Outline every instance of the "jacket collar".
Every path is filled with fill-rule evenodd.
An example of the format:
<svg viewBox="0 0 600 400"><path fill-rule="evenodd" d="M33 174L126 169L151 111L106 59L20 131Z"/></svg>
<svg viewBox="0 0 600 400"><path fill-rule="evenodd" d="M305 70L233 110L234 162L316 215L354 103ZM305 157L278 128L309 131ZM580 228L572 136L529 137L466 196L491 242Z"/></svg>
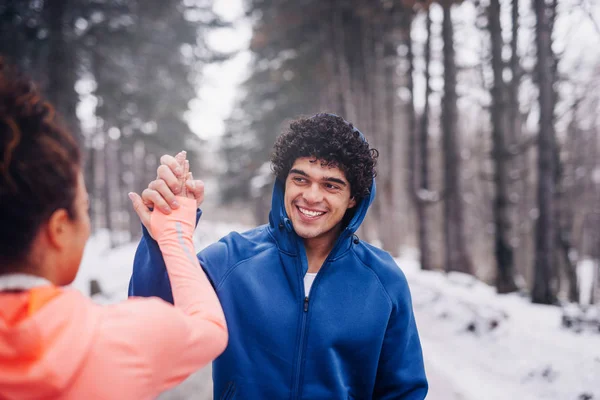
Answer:
<svg viewBox="0 0 600 400"><path fill-rule="evenodd" d="M36 287L45 286L49 286L53 284L50 281L44 278L37 276L28 274L20 273L13 273L9 274L0 275L0 291L24 290L28 290Z"/></svg>

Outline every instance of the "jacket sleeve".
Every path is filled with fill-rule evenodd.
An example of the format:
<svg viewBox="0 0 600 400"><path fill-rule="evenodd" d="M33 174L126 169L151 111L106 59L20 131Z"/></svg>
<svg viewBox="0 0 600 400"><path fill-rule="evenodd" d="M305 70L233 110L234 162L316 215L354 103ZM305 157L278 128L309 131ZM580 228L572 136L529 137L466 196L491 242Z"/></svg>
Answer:
<svg viewBox="0 0 600 400"><path fill-rule="evenodd" d="M173 304L173 298L171 286L165 263L159 245L151 236L145 227L142 224L142 230L143 234L135 254L133 265L133 270L129 285L128 296L148 297L155 296ZM201 210L197 210L196 219L196 224L202 215Z"/></svg>
<svg viewBox="0 0 600 400"><path fill-rule="evenodd" d="M194 228L195 200L180 197L181 208L168 215L156 211L152 213L151 228L157 240L165 261L172 288L175 308L157 300L133 302L139 306L136 315L138 326L146 328L144 335L131 335L134 341L131 345L138 353L149 370L152 378L151 383L160 392L176 385L193 373L213 360L223 352L227 344L228 337L225 319L219 300L205 273L201 268L195 254L192 238Z"/></svg>
<svg viewBox="0 0 600 400"><path fill-rule="evenodd" d="M164 260L159 245L152 237L144 226L142 226L143 234L142 238L135 253L132 276L130 280L128 292L128 296L147 297L156 296L172 304L174 303L171 284ZM244 254L239 245L239 234L232 232L196 254L201 266L212 285L218 293L217 286L226 274L227 269L238 261ZM196 217L197 224L202 214L202 210L197 210Z"/></svg>
<svg viewBox="0 0 600 400"><path fill-rule="evenodd" d="M181 208L169 215L153 212L151 220L151 229L158 242L151 242L152 246L159 246L161 267L165 268L162 257L165 261L175 306L166 303L156 298L146 299L136 298L104 308L104 319L98 325L100 330L94 348L106 365L142 387L144 391L139 398L156 398L156 395L180 383L191 374L211 362L224 351L228 341L227 327L221 306L212 286L198 262L192 241L196 208L195 200L180 198Z"/></svg>
<svg viewBox="0 0 600 400"><path fill-rule="evenodd" d="M428 390L428 384L425 372L422 350L415 320L409 288L403 273L402 275L401 287L397 292L397 299L388 323L379 362L375 388L373 398L381 400L395 399L400 400L425 400Z"/></svg>

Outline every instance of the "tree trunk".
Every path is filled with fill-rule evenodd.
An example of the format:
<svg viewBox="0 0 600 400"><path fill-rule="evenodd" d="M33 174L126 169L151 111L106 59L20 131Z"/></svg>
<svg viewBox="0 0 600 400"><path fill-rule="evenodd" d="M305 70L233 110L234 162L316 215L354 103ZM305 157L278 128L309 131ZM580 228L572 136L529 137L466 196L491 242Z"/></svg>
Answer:
<svg viewBox="0 0 600 400"><path fill-rule="evenodd" d="M373 100L372 104L373 108L373 131L374 145L380 152L380 157L378 161L378 195L375 200L378 233L379 240L383 243L387 238L387 211L386 200L388 197L387 193L391 189L385 179L389 174L389 160L386 160L386 147L388 144L386 135L387 131L387 109L385 106L385 69L384 46L383 40L384 30L380 24L374 25L373 44L374 49L373 72Z"/></svg>
<svg viewBox="0 0 600 400"><path fill-rule="evenodd" d="M400 85L398 76L399 58L397 48L401 41L399 28L394 22L398 17L398 9L392 8L386 17L391 23L384 25L383 31L383 87L384 93L383 104L385 108L384 116L386 120L382 127L382 144L379 149L381 157L378 162L385 165L385 170L379 177L378 183L382 189L381 194L382 205L385 217L381 225L381 241L384 249L397 258L403 234L400 211L407 208L400 206L400 196L397 185L402 182L401 176L403 172L400 164L402 143L397 134L400 126L405 126L406 121L404 109L397 94Z"/></svg>
<svg viewBox="0 0 600 400"><path fill-rule="evenodd" d="M510 168L515 169L521 178L512 185L512 191L516 192L519 200L515 211L515 224L513 232L517 239L517 246L514 250L515 266L514 273L523 277L527 276L531 264L528 260L532 252L531 245L531 220L529 216L530 211L533 206L530 202L529 175L530 177L529 160L532 151L528 150L513 157ZM508 98L507 106L508 118L506 137L509 148L514 148L522 139L522 118L519 106L519 91L522 73L518 52L519 28L519 0L511 0L511 57L509 62L511 77L507 90Z"/></svg>
<svg viewBox="0 0 600 400"><path fill-rule="evenodd" d="M351 82L351 77L350 68L346 51L346 40L344 31L343 8L338 1L333 11L332 35L334 39L335 60L337 68L337 78L340 83L340 95L344 118L350 121L355 121L356 117L356 113L353 101Z"/></svg>
<svg viewBox="0 0 600 400"><path fill-rule="evenodd" d="M447 271L457 271L472 274L473 270L470 258L467 254L464 237L464 221L463 216L462 193L460 181L461 160L458 139L458 113L456 87L456 71L453 35L453 26L451 18L451 5L448 1L443 3L443 23L442 27L444 64L444 94L442 102L442 137L444 157L444 182L445 186L444 219L445 267Z"/></svg>
<svg viewBox="0 0 600 400"><path fill-rule="evenodd" d="M373 90L372 92L373 82L373 27L371 21L365 18L362 23L361 58L362 72L361 70L362 91L361 96L364 100L362 112L364 113L364 121L361 121L361 125L369 135L373 135L374 126L373 117Z"/></svg>
<svg viewBox="0 0 600 400"><path fill-rule="evenodd" d="M334 71L335 67L334 63L335 63L333 52L333 50L329 48L325 48L323 52L323 57L324 69L326 77L324 80L326 82L326 88L320 92L319 110L330 112L333 112L336 107L335 105L336 99L336 92L337 94L335 75Z"/></svg>
<svg viewBox="0 0 600 400"><path fill-rule="evenodd" d="M89 210L90 219L92 227L92 232L95 232L98 228L96 223L97 207L97 199L98 195L96 189L96 161L97 153L92 143L87 143L88 148L86 153L87 157L84 163L84 169L86 186L89 198L90 205Z"/></svg>
<svg viewBox="0 0 600 400"><path fill-rule="evenodd" d="M105 137L103 153L103 197L102 201L104 206L105 229L109 232L111 238L110 243L111 248L114 247L114 230L113 211L111 198L113 191L112 179L113 175L112 173L114 162L112 158L112 151L111 140L106 133Z"/></svg>
<svg viewBox="0 0 600 400"><path fill-rule="evenodd" d="M491 113L493 150L492 155L495 169L494 174L494 183L495 191L493 203L493 210L495 235L496 285L498 293L509 293L518 290L514 280L514 260L513 249L510 243L511 232L509 190L509 170L507 140L507 111L505 99L506 89L503 79L503 69L502 50L503 44L500 20L500 5L499 0L490 0L490 5L488 9L488 23L490 34L492 54L492 66L494 81L492 92L492 104Z"/></svg>
<svg viewBox="0 0 600 400"><path fill-rule="evenodd" d="M47 84L45 90L49 99L62 117L70 131L74 134L78 141L82 143L76 111L78 96L74 89L77 78L75 68L74 46L68 42L68 38L65 32L67 24L67 12L69 8L68 0L44 2L44 15L49 27L49 50L50 58L47 65Z"/></svg>
<svg viewBox="0 0 600 400"><path fill-rule="evenodd" d="M358 110L359 115L362 115L360 123L361 129L363 129L369 140L371 147L378 148L374 125L374 85L373 81L374 61L374 51L373 24L370 19L367 17L362 19L361 29L362 35L360 44L361 50L361 68L359 80L359 87L361 87L362 106ZM377 226L379 211L377 199L372 206L357 234L361 235L367 240L372 242L378 238Z"/></svg>
<svg viewBox="0 0 600 400"><path fill-rule="evenodd" d="M544 0L534 0L534 9L536 16L536 33L537 59L536 72L539 89L539 104L540 110L538 144L538 180L537 191L538 217L536 225L535 241L534 283L532 293L532 302L543 304L553 304L556 300L556 295L552 287L555 270L555 257L554 248L556 231L555 210L555 175L556 171L555 158L555 151L556 143L554 127L554 96L552 87L553 61L551 46L551 34L549 12Z"/></svg>
<svg viewBox="0 0 600 400"><path fill-rule="evenodd" d="M133 144L132 159L133 185L130 189L125 192L133 191L139 194L143 191L148 183L144 181L145 177L145 165L146 149L142 140L134 140ZM129 217L129 231L131 239L134 240L140 236L141 232L141 226L140 221L132 206L128 204L127 208Z"/></svg>
<svg viewBox="0 0 600 400"><path fill-rule="evenodd" d="M562 263L565 268L564 272L567 280L567 295L570 302L577 302L579 298L579 294L577 276L577 267L575 262L571 258L571 252L573 248L570 231L567 231L567 229L561 229L558 234L557 241L559 251L562 258ZM572 221L572 215L567 216L568 221ZM569 230L572 226L572 223L567 223Z"/></svg>
<svg viewBox="0 0 600 400"><path fill-rule="evenodd" d="M425 80L425 93L424 106L420 121L420 126L411 131L413 136L417 136L418 146L418 156L419 182L413 182L411 186L411 190L417 190L414 197L418 222L418 238L421 269L426 270L432 269L429 239L428 219L428 205L421 197L419 192L429 192L429 186L429 98L431 93L430 80L431 40L431 22L430 11L427 9L426 20L426 25L427 37L424 50L425 64L424 68ZM414 170L417 166L412 162L410 167ZM411 51L410 63L413 70L412 64L413 60ZM413 179L417 179L416 173ZM416 149L415 145L410 147Z"/></svg>
<svg viewBox="0 0 600 400"><path fill-rule="evenodd" d="M521 70L518 53L519 13L519 0L512 0L511 17L512 22L511 31L512 32L510 45L511 49L511 57L509 62L511 74L511 79L507 89L508 97L507 111L508 117L507 135L508 143L513 144L519 139L520 130L519 91L521 76ZM495 17L499 19L499 15Z"/></svg>
<svg viewBox="0 0 600 400"><path fill-rule="evenodd" d="M409 179L409 171L406 161L408 138L413 135L416 128L416 112L412 96L414 92L413 72L413 51L412 28L415 13L411 7L394 7L394 14L392 20L394 34L391 38L394 50L393 57L393 67L391 71L393 79L393 89L392 132L391 136L392 144L392 174L393 212L394 228L393 233L396 238L396 249L401 249L408 246L413 247L416 243L417 232L413 224L408 223L411 215L415 215L415 205L411 200L412 192L407 190L406 184ZM406 54L399 54L397 49L399 44L406 50ZM409 92L410 97L400 96L401 91Z"/></svg>
<svg viewBox="0 0 600 400"><path fill-rule="evenodd" d="M121 245L127 242L126 235L128 231L127 206L129 205L125 201L130 202L127 196L128 190L126 176L127 173L131 173L131 169L126 165L125 160L131 150L131 149L122 135L120 141L115 140L116 149L115 150L115 190L113 200L113 208L117 211L115 215L117 219L116 221L117 235L115 236L116 244Z"/></svg>
<svg viewBox="0 0 600 400"><path fill-rule="evenodd" d="M25 42L26 38L24 24L22 20L23 8L28 7L28 4L23 4L23 0L7 0L2 3L4 5L0 9L0 51L4 58L4 61L15 65L22 70L26 70L29 63L31 63L31 55Z"/></svg>

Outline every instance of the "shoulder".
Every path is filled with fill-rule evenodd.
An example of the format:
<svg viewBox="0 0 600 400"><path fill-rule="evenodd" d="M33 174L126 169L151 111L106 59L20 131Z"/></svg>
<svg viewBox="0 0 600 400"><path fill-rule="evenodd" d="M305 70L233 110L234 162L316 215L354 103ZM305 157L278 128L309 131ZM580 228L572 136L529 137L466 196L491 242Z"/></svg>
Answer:
<svg viewBox="0 0 600 400"><path fill-rule="evenodd" d="M267 225L263 225L244 232L231 232L222 238L217 242L210 245L198 253L198 258L202 266L209 274L214 284L218 283L227 270L240 263L276 247L274 240L270 233Z"/></svg>
<svg viewBox="0 0 600 400"><path fill-rule="evenodd" d="M275 244L274 243L269 233L266 224L243 232L238 232L234 231L223 237L219 241L208 246L199 253L199 257L207 257L222 256L226 254L235 258L239 257L250 256L255 253L259 252Z"/></svg>
<svg viewBox="0 0 600 400"><path fill-rule="evenodd" d="M405 275L402 270L391 255L387 252L377 247L363 241L354 247L354 252L356 256L364 266L372 271L377 277L393 304L398 305L398 302L403 302L410 301L410 292L408 282Z"/></svg>

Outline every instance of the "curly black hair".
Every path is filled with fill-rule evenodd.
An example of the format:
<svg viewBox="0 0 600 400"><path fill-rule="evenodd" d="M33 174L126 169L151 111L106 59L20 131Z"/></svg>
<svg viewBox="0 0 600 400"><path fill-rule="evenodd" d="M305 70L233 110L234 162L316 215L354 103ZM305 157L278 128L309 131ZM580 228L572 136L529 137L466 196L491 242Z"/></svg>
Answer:
<svg viewBox="0 0 600 400"><path fill-rule="evenodd" d="M325 165L339 168L345 175L350 185L351 194L358 202L369 195L373 180L376 175L376 163L379 152L375 149L370 147L363 135L350 123L338 116L324 113L320 113L312 117L306 118L299 118L291 122L289 128L276 139L271 158L272 169L276 176L281 182L285 181L290 170L296 160L303 157L314 157Z"/></svg>
<svg viewBox="0 0 600 400"><path fill-rule="evenodd" d="M0 58L0 274L20 263L26 258L38 230L54 211L61 208L66 209L72 219L76 218L74 203L81 160L80 150L74 136L66 129L50 103L45 100L33 82Z"/></svg>

